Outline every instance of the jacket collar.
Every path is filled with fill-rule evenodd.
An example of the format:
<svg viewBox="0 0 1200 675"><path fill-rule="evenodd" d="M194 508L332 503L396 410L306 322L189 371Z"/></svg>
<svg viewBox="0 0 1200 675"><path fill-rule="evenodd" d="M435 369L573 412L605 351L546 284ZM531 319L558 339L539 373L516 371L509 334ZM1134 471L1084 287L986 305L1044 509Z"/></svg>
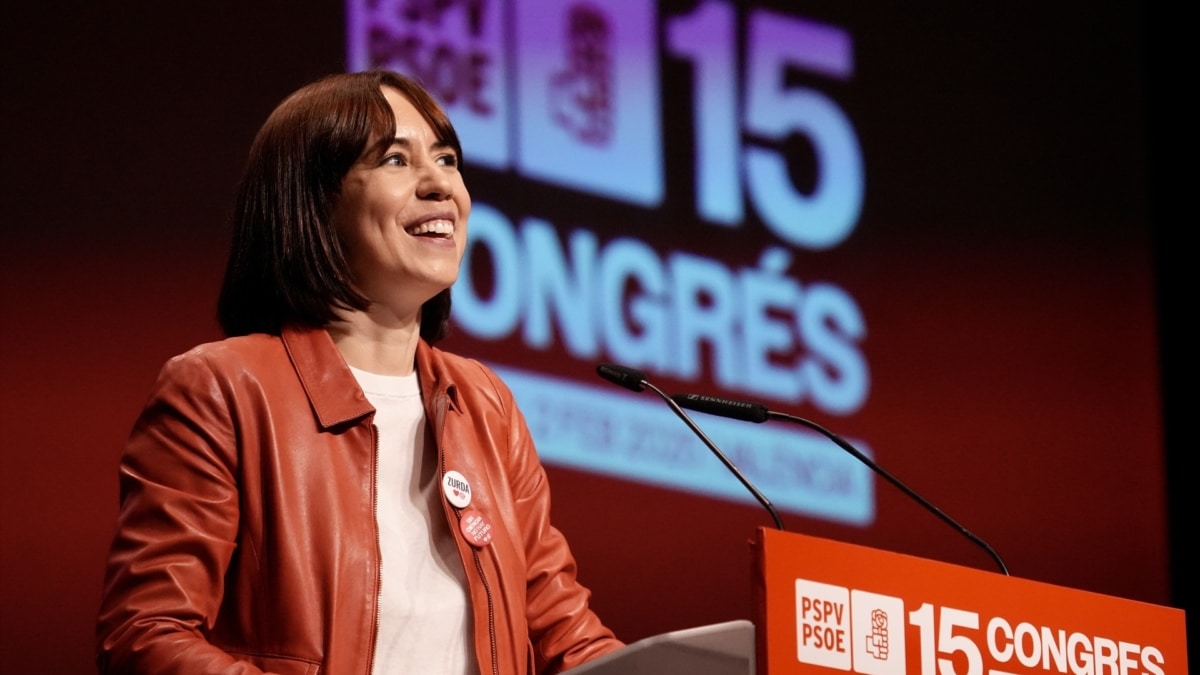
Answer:
<svg viewBox="0 0 1200 675"><path fill-rule="evenodd" d="M365 396L327 331L322 328L287 326L281 332L282 340L321 427L325 429L361 418L376 411Z"/></svg>
<svg viewBox="0 0 1200 675"><path fill-rule="evenodd" d="M280 332L282 340L321 427L325 429L359 419L375 412L327 331L322 328L287 326ZM417 345L416 367L423 397L428 408L430 403L446 399L449 409L456 409L457 388L444 367L442 353L432 348L422 338Z"/></svg>
<svg viewBox="0 0 1200 675"><path fill-rule="evenodd" d="M450 368L447 367L445 353L430 346L425 340L421 339L418 343L416 353L416 367L423 397L428 411L434 414L435 420L443 410L458 410L457 387Z"/></svg>

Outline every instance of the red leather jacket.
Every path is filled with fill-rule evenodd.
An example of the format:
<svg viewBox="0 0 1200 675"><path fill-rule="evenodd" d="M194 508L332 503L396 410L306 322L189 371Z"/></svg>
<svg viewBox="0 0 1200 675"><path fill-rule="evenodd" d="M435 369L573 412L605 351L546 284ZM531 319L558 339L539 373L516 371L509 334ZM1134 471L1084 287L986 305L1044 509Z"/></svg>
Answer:
<svg viewBox="0 0 1200 675"><path fill-rule="evenodd" d="M380 558L374 514L376 441L372 408L325 330L286 329L281 336L253 335L202 345L167 362L132 433L120 464L120 511L108 561L97 630L100 673L248 673L369 675L375 637ZM422 341L417 350L418 379L442 470L457 470L471 482L472 503L492 524L493 540L475 548L458 531L459 510L442 498L466 570L473 609L475 648L482 675L556 673L623 646L588 607L590 592L576 580L576 564L561 533L550 524L548 483L522 415L507 387L483 364L432 348Z"/></svg>

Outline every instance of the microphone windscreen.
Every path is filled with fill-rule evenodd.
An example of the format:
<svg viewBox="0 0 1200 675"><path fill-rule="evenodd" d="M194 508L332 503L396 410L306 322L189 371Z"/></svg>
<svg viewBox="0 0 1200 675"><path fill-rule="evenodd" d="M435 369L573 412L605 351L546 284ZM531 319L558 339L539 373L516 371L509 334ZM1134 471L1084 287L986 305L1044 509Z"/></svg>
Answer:
<svg viewBox="0 0 1200 675"><path fill-rule="evenodd" d="M636 392L644 391L645 376L638 370L615 364L603 363L597 366L596 371L600 376L609 381Z"/></svg>

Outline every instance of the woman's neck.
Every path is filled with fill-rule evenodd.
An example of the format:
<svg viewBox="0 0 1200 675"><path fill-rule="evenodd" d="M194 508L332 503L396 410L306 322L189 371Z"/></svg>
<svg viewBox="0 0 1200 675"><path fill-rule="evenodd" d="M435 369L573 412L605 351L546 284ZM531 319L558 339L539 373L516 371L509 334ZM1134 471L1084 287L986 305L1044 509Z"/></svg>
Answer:
<svg viewBox="0 0 1200 675"><path fill-rule="evenodd" d="M337 347L349 365L368 372L384 375L409 375L414 369L416 348L419 340L420 326L417 315L408 320L395 320L381 321L379 317L366 312L352 312L343 316L342 320L331 323L327 329Z"/></svg>

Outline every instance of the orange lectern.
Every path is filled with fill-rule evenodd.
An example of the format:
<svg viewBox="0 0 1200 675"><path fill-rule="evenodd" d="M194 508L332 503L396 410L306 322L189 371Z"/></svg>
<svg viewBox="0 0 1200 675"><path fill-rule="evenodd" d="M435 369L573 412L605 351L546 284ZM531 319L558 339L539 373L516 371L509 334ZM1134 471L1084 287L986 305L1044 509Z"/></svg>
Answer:
<svg viewBox="0 0 1200 675"><path fill-rule="evenodd" d="M1080 675L1170 675L1187 673L1186 632L1184 610L1112 597L805 535L760 528L754 545L756 621L756 662L758 675L832 674L838 671L868 675L1003 675L1009 673Z"/></svg>

